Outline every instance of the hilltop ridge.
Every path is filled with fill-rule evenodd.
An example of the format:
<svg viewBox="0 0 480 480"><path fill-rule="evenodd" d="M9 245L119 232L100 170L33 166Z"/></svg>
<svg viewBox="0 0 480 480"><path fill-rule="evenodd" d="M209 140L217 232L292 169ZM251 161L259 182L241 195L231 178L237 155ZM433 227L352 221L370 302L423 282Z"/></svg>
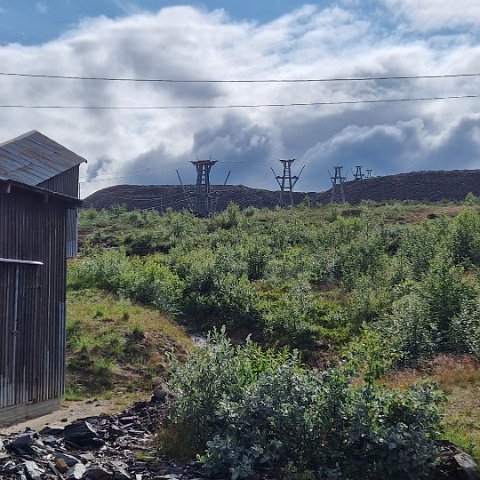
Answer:
<svg viewBox="0 0 480 480"><path fill-rule="evenodd" d="M344 189L346 201L352 204L357 204L364 200L383 201L406 200L434 202L444 200L462 201L469 192L480 197L480 170L455 170L451 171L420 171L345 182ZM181 186L173 185L117 185L100 190L85 198L83 207L97 209L108 208L117 204L125 204L128 210L139 209L155 209L160 211L170 208L177 210L187 208L195 186L189 185L185 186L185 193ZM229 185L225 186L212 186L217 211L221 211L231 202L237 203L240 207L275 208L279 203L279 191L254 188L241 185ZM327 204L330 200L330 190L322 192L293 192L294 205L301 203L308 196L312 203Z"/></svg>

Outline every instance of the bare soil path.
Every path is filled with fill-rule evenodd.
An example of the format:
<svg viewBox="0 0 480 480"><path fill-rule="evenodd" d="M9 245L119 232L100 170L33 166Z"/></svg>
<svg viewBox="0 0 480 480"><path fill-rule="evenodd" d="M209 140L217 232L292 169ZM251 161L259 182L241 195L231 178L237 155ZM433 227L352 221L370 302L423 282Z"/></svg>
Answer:
<svg viewBox="0 0 480 480"><path fill-rule="evenodd" d="M118 413L137 400L144 399L145 395L138 394L134 396L130 395L126 396L120 395L111 399L88 399L77 401L63 401L61 409L46 415L25 421L8 427L0 428L0 433L8 435L11 434L24 432L28 428L38 431L47 426L67 424L79 419L96 416L106 413Z"/></svg>

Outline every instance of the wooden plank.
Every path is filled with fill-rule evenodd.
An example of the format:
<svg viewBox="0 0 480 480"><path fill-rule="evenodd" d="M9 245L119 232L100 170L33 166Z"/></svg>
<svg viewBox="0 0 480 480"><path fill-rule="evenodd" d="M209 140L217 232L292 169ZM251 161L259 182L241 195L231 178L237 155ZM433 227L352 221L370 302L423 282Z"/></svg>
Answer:
<svg viewBox="0 0 480 480"><path fill-rule="evenodd" d="M60 409L61 407L61 401L59 398L55 398L42 402L28 404L23 404L5 408L0 408L0 427L6 427L32 419L41 416L46 415Z"/></svg>

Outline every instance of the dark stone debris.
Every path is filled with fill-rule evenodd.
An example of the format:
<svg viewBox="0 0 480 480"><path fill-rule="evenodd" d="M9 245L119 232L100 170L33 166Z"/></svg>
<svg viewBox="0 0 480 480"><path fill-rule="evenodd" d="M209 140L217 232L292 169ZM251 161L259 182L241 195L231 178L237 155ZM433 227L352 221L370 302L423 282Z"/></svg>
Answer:
<svg viewBox="0 0 480 480"><path fill-rule="evenodd" d="M49 425L38 432L29 429L19 435L0 435L0 479L29 480L50 480L54 479L73 480L129 480L178 479L191 480L203 478L199 471L199 465L194 462L183 468L178 466L170 459L157 452L154 442L154 433L164 413L164 405L152 398L151 402L137 402L130 408L116 415L104 415L82 419L60 427Z"/></svg>

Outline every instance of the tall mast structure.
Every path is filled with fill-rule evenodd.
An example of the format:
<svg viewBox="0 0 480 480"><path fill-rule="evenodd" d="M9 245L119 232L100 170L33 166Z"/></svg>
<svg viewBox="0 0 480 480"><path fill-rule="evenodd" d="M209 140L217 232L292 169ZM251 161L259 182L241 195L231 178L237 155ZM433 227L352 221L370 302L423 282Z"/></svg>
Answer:
<svg viewBox="0 0 480 480"><path fill-rule="evenodd" d="M359 165L356 166L356 171L354 175L354 179L357 180L362 180L365 178L365 174L362 171L363 166Z"/></svg>
<svg viewBox="0 0 480 480"><path fill-rule="evenodd" d="M197 176L194 196L193 209L193 213L198 216L205 217L209 217L213 210L213 199L211 191L210 178L210 170L217 161L207 160L198 160L190 162L195 166L197 172Z"/></svg>
<svg viewBox="0 0 480 480"><path fill-rule="evenodd" d="M276 174L272 167L272 171L280 187L280 206L283 207L285 206L285 196L288 196L290 206L293 206L293 189L305 167L305 164L298 175L292 175L291 166L295 159L282 159L278 160L283 164L283 175L276 175Z"/></svg>
<svg viewBox="0 0 480 480"><path fill-rule="evenodd" d="M347 177L342 176L342 165L333 167L335 171L333 176L330 174L332 184L331 195L331 203L345 203L345 198L344 189L343 185Z"/></svg>

